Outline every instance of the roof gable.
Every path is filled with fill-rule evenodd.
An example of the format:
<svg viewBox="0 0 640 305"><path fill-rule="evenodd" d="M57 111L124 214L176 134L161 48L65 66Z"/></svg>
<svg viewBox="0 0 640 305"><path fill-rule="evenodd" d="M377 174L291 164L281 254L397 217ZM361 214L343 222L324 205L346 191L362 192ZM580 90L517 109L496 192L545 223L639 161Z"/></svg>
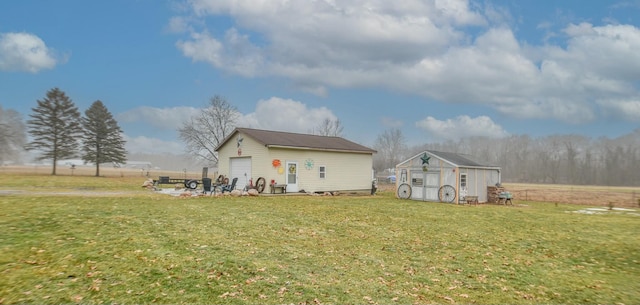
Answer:
<svg viewBox="0 0 640 305"><path fill-rule="evenodd" d="M397 165L401 165L414 159L419 156L423 155L425 153L436 157L442 160L455 166L462 167L487 168L499 168L498 166L482 164L468 158L461 154L446 152L432 151L428 150L422 152L407 160Z"/></svg>
<svg viewBox="0 0 640 305"><path fill-rule="evenodd" d="M286 132L263 130L247 128L237 128L214 149L217 151L229 141L229 140L238 133L242 133L252 138L256 141L268 147L283 147L301 149L307 149L326 150L350 152L365 153L374 153L377 151L340 137L335 137L303 134Z"/></svg>

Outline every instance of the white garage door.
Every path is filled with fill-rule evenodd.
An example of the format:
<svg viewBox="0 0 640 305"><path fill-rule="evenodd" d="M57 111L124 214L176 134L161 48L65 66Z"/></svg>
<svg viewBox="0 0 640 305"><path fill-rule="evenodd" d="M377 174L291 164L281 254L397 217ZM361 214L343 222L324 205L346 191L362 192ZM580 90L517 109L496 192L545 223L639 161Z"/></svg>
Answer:
<svg viewBox="0 0 640 305"><path fill-rule="evenodd" d="M236 186L236 189L242 190L248 183L251 176L251 157L244 157L242 158L232 158L230 165L230 173L229 177L230 181L234 178L238 178Z"/></svg>

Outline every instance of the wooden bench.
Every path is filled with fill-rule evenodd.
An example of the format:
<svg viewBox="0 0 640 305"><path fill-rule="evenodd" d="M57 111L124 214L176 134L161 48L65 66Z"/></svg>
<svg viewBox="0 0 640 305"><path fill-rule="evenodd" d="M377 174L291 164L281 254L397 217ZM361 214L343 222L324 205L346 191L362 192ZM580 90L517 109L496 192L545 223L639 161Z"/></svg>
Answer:
<svg viewBox="0 0 640 305"><path fill-rule="evenodd" d="M465 196L464 199L468 205L472 204L472 203L476 205L478 204L478 196Z"/></svg>
<svg viewBox="0 0 640 305"><path fill-rule="evenodd" d="M286 193L287 184L270 184L270 188L271 194L275 194L276 189L280 188L281 189L281 193Z"/></svg>

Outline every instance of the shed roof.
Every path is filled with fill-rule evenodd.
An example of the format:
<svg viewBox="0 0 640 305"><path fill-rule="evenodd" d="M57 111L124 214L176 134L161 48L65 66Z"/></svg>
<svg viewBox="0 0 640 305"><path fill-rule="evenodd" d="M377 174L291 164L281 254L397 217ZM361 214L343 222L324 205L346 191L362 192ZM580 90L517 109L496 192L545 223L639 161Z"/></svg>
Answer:
<svg viewBox="0 0 640 305"><path fill-rule="evenodd" d="M345 139L340 137L313 135L287 132L263 130L247 128L236 128L233 132L216 147L216 151L220 149L230 139L240 132L252 138L256 141L268 147L280 147L302 149L326 150L337 151L363 153L375 153L376 151L367 147Z"/></svg>
<svg viewBox="0 0 640 305"><path fill-rule="evenodd" d="M458 167L481 168L486 168L499 169L499 166L492 165L482 164L470 159L472 157L467 157L461 154L449 152L444 152L427 150L422 152L407 160L397 165L401 165L425 153L427 153L445 161L453 165Z"/></svg>

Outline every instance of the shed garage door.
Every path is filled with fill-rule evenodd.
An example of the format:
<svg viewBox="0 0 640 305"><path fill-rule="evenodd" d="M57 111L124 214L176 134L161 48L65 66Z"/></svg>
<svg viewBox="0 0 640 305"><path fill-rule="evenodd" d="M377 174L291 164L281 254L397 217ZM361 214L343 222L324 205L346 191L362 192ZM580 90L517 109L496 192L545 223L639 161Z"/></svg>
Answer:
<svg viewBox="0 0 640 305"><path fill-rule="evenodd" d="M237 189L243 190L246 185L251 177L251 157L244 157L242 158L232 158L230 164L230 177L229 175L230 180L237 177L238 179L236 186L236 190Z"/></svg>

